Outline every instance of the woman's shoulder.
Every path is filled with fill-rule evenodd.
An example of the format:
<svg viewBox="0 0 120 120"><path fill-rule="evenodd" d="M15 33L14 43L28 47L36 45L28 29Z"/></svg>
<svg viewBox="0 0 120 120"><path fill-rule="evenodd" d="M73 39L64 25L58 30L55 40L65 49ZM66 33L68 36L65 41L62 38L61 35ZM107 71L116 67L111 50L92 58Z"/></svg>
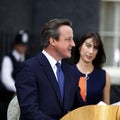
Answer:
<svg viewBox="0 0 120 120"><path fill-rule="evenodd" d="M78 68L77 68L76 64L72 65L71 66L71 67L74 72L78 72Z"/></svg>
<svg viewBox="0 0 120 120"><path fill-rule="evenodd" d="M106 71L104 69L100 68L94 68L94 71L92 73L93 75L98 76L105 76L106 75Z"/></svg>
<svg viewBox="0 0 120 120"><path fill-rule="evenodd" d="M106 70L102 68L94 68L94 71L104 73L106 73Z"/></svg>

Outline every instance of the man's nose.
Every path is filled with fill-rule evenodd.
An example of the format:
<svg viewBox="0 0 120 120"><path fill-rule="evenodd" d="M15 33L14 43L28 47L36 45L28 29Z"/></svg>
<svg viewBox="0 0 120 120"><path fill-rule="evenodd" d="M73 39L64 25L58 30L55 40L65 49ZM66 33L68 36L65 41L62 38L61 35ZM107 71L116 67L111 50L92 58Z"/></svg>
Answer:
<svg viewBox="0 0 120 120"><path fill-rule="evenodd" d="M75 43L73 39L72 42L72 46L75 47Z"/></svg>

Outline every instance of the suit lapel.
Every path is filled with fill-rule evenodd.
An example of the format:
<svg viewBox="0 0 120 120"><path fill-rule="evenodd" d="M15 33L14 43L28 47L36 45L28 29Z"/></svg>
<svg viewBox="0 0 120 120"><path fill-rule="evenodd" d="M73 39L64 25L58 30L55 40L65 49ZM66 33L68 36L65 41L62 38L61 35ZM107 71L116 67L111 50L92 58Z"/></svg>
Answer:
<svg viewBox="0 0 120 120"><path fill-rule="evenodd" d="M57 95L58 100L62 106L62 98L61 98L59 86L57 82L56 78L52 69L50 65L50 67L48 66L46 66L45 70L44 68L45 73L48 77L48 79L54 90L56 95Z"/></svg>
<svg viewBox="0 0 120 120"><path fill-rule="evenodd" d="M41 53L39 57L38 57L40 64L44 65L43 69L50 83L53 88L56 95L61 106L62 105L63 107L62 99L60 93L59 85L58 84L55 76L51 66L49 63L49 62L45 56L43 56L45 55Z"/></svg>

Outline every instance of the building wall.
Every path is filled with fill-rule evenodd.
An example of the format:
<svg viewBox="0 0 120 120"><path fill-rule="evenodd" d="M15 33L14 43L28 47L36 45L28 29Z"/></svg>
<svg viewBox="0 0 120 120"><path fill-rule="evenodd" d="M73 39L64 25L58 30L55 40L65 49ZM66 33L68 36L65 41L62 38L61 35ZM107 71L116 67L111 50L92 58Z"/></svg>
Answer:
<svg viewBox="0 0 120 120"><path fill-rule="evenodd" d="M98 31L99 15L99 1L101 0L71 0L67 1L63 0L0 0L0 42L2 43L0 46L1 55L5 54L5 53L10 51L10 43L14 38L15 33L20 29L23 29L28 30L31 36L30 39L30 47L28 47L34 51L29 53L32 55L39 51L40 47L39 33L43 24L50 19L55 18L64 18L62 17L68 18L73 22L73 26L75 39L79 38L79 36L85 32L90 31Z"/></svg>
<svg viewBox="0 0 120 120"><path fill-rule="evenodd" d="M32 28L32 20L33 4L33 0L0 0L0 17L1 15L0 20L0 31L11 32L16 32L20 29L24 29L31 30Z"/></svg>

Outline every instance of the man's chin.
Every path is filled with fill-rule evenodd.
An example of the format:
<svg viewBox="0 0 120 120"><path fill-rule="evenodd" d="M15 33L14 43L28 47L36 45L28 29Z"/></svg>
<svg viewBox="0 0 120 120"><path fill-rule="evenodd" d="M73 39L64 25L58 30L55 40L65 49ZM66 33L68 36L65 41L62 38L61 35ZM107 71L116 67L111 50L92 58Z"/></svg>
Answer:
<svg viewBox="0 0 120 120"><path fill-rule="evenodd" d="M67 58L71 58L71 54L67 56Z"/></svg>

